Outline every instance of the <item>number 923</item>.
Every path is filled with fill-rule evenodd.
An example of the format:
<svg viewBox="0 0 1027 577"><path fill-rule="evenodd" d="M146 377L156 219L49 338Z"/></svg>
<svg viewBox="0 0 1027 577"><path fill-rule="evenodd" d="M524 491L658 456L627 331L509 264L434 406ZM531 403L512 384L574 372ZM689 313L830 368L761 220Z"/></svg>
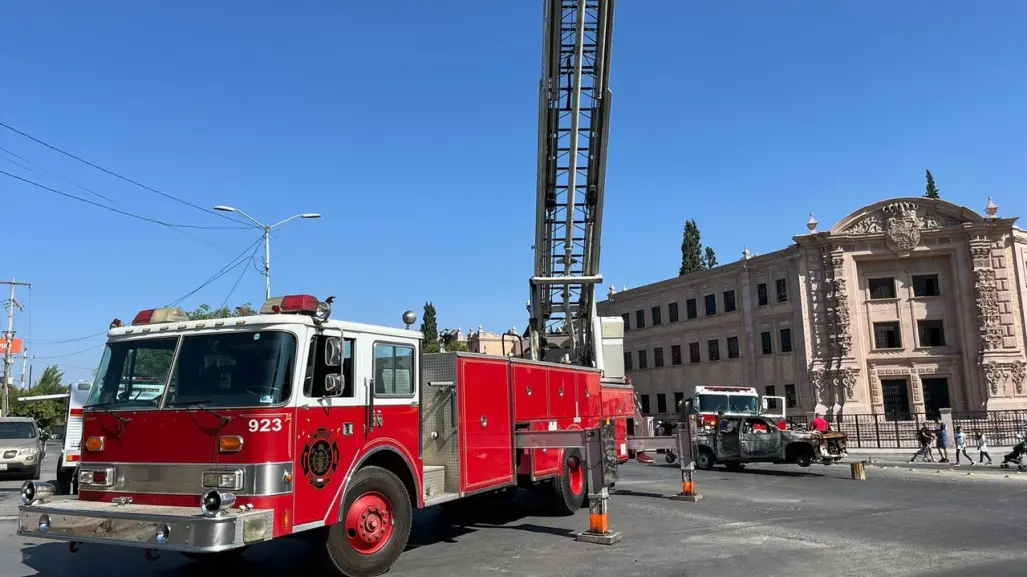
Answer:
<svg viewBox="0 0 1027 577"><path fill-rule="evenodd" d="M248 422L248 429L250 433L261 432L277 432L282 430L282 420L279 418L265 418L261 419L250 419Z"/></svg>

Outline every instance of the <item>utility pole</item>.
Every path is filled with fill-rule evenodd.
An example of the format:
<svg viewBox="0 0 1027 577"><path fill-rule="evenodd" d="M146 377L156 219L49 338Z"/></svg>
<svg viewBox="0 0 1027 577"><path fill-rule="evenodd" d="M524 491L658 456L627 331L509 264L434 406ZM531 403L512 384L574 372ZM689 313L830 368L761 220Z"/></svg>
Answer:
<svg viewBox="0 0 1027 577"><path fill-rule="evenodd" d="M5 347L3 381L2 410L2 416L6 418L9 414L9 395L12 378L11 374L14 361L13 357L14 335L14 317L16 308L23 310L24 308L23 304L16 299L16 286L22 286L31 287L30 283L16 281L12 276L12 281L0 281L0 284L6 284L10 286L10 295L6 304L8 309L8 326L5 336Z"/></svg>

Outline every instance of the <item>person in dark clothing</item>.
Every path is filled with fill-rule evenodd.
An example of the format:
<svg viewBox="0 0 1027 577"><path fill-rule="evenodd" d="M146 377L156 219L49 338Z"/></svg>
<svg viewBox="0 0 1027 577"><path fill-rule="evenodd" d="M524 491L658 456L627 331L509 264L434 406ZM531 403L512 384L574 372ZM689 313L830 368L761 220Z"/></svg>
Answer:
<svg viewBox="0 0 1027 577"><path fill-rule="evenodd" d="M920 447L918 451L912 457L909 462L911 463L916 461L917 457L921 457L925 461L935 462L934 461L930 444L933 436L926 421L917 432L917 437Z"/></svg>

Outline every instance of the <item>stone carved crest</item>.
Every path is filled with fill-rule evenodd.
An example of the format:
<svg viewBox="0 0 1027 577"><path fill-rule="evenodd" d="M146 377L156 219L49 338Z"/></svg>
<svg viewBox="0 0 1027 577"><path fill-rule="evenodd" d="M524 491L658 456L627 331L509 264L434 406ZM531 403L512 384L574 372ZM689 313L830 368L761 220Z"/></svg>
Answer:
<svg viewBox="0 0 1027 577"><path fill-rule="evenodd" d="M903 203L896 203L899 205L894 210L894 215L888 218L886 229L886 239L889 246L897 252L904 253L910 252L920 244L923 221L917 216L915 206L907 206Z"/></svg>
<svg viewBox="0 0 1027 577"><path fill-rule="evenodd" d="M855 385L857 381L857 376L858 370L850 368L845 368L835 372L834 376L835 384L839 388L844 390L846 399L851 400L855 399Z"/></svg>
<svg viewBox="0 0 1027 577"><path fill-rule="evenodd" d="M1022 360L1018 360L1013 363L1011 371L1010 377L1014 383L1016 394L1023 394L1024 381L1027 379L1027 362Z"/></svg>
<svg viewBox="0 0 1027 577"><path fill-rule="evenodd" d="M825 405L830 400L826 394L826 385L831 384L834 399L849 400L855 400L855 386L858 379L859 369L851 368L844 368L836 370L813 369L809 371L809 378L818 402Z"/></svg>
<svg viewBox="0 0 1027 577"><path fill-rule="evenodd" d="M999 395L1000 390L1000 386L1004 386L1011 375L1014 367L1013 364L1000 363L996 361L990 361L982 365L986 382L988 383L991 395L995 396Z"/></svg>
<svg viewBox="0 0 1027 577"><path fill-rule="evenodd" d="M825 377L825 370L809 370L809 379L814 392L815 397L817 401L823 403L823 396Z"/></svg>

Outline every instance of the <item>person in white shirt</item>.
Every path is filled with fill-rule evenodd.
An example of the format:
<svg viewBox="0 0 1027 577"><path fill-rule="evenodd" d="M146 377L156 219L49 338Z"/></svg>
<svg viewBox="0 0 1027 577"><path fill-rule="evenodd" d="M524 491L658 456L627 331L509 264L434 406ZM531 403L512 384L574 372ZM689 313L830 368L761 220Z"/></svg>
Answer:
<svg viewBox="0 0 1027 577"><path fill-rule="evenodd" d="M979 453L979 462L983 463L985 458L987 459L989 465L993 463L988 451L988 442L986 437L983 433L977 432L976 435L977 446Z"/></svg>
<svg viewBox="0 0 1027 577"><path fill-rule="evenodd" d="M955 446L955 455L956 459L955 466L960 466L960 456L961 454L966 457L972 467L976 464L966 451L966 436L961 426L957 425L955 428L954 438Z"/></svg>

